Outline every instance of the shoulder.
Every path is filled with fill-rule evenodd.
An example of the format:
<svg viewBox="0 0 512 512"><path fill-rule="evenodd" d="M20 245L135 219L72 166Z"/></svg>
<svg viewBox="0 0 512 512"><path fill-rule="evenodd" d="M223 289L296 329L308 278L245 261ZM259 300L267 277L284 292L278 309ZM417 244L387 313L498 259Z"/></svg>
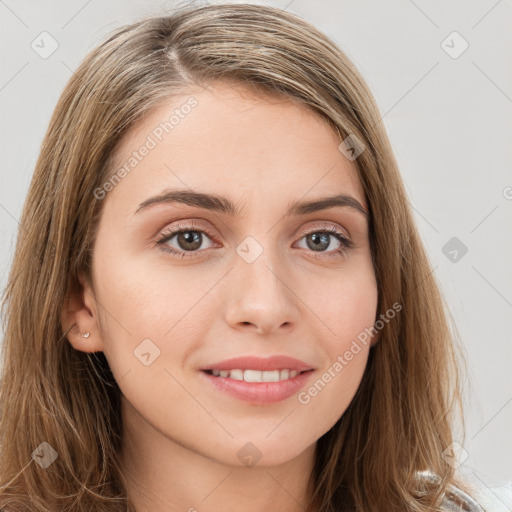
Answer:
<svg viewBox="0 0 512 512"><path fill-rule="evenodd" d="M476 510L482 510L485 512L510 512L512 509L512 482L500 482L498 485L491 486L481 483L478 485L473 485L473 488L471 492L472 497L469 499L477 503L481 508Z"/></svg>
<svg viewBox="0 0 512 512"><path fill-rule="evenodd" d="M448 485L445 495L441 504L441 509L445 512L510 512L512 509L512 482L495 480L494 485L487 485L482 478L464 478L465 490L461 489L453 484ZM422 478L432 479L437 480L433 474L426 472L422 472Z"/></svg>
<svg viewBox="0 0 512 512"><path fill-rule="evenodd" d="M471 496L459 488L453 485L449 485L441 505L441 510L448 512L485 512L481 505Z"/></svg>

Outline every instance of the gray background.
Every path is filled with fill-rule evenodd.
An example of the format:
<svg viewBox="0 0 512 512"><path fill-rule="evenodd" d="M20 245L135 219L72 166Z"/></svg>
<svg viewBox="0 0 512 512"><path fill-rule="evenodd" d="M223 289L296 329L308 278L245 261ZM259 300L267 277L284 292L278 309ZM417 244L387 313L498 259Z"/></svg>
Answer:
<svg viewBox="0 0 512 512"><path fill-rule="evenodd" d="M512 4L511 0L437 1L288 0L275 2L258 2L285 8L307 19L330 36L350 57L366 79L380 107L432 265L458 327L469 361L466 401L467 438L460 459L460 473L490 487L512 478L512 383L510 377L512 346L510 341L512 297L511 244L512 177L510 173L511 155L512 63L511 24ZM81 0L28 1L0 0L1 75L0 80L1 132L0 253L1 263L0 286L3 290L12 257L21 210L46 128L60 93L79 62L111 29L150 14L164 14L174 3L161 1ZM40 33L47 31L59 46L48 58L43 58L31 47L32 41L42 46ZM458 56L464 44L455 31L470 45ZM462 256L461 244L468 248Z"/></svg>

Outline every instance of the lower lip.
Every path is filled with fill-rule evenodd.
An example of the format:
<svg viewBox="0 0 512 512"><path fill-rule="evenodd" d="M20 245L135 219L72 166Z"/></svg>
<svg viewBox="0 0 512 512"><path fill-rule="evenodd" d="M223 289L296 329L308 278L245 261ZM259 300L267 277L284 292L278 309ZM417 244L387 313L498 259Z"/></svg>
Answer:
<svg viewBox="0 0 512 512"><path fill-rule="evenodd" d="M200 372L207 380L219 390L223 391L239 399L249 402L262 405L276 403L286 399L298 392L306 383L312 375L313 370L309 370L299 374L292 378L276 382L246 382L242 380L220 377L209 374L204 371Z"/></svg>

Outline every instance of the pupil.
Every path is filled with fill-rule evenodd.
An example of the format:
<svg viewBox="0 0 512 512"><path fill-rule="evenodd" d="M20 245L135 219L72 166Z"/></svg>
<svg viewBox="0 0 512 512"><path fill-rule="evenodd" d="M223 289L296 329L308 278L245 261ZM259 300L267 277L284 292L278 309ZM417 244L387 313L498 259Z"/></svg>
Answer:
<svg viewBox="0 0 512 512"><path fill-rule="evenodd" d="M327 248L329 244L328 235L324 233L320 234L315 233L311 235L310 234L311 238L308 238L308 246L309 244L312 249L317 249L322 245L321 249L323 249ZM311 246L309 243L309 239L313 241L313 243Z"/></svg>
<svg viewBox="0 0 512 512"><path fill-rule="evenodd" d="M187 231L179 234L178 237L178 241L181 247L185 250L194 250L199 248L201 244L201 238L198 232L192 231ZM181 242L184 242L184 246L183 246Z"/></svg>

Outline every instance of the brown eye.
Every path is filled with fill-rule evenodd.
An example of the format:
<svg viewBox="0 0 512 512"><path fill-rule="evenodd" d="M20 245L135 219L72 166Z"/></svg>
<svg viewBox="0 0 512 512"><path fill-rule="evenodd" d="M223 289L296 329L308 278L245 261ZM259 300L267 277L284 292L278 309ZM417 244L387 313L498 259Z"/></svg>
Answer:
<svg viewBox="0 0 512 512"><path fill-rule="evenodd" d="M181 231L174 235L169 240L175 236L176 237L176 241L179 246L179 248L188 251L193 251L199 249L202 243L202 234L197 231Z"/></svg>
<svg viewBox="0 0 512 512"><path fill-rule="evenodd" d="M201 231L189 230L181 230L170 233L166 233L163 238L158 241L159 244L167 246L172 242L175 244L169 248L171 252L181 252L179 251L191 252L198 251L201 247L205 238L209 238L207 234Z"/></svg>
<svg viewBox="0 0 512 512"><path fill-rule="evenodd" d="M331 241L332 235L324 233L314 233L306 236L306 242L309 248L313 250L326 250L329 246Z"/></svg>
<svg viewBox="0 0 512 512"><path fill-rule="evenodd" d="M170 253L180 255L181 257L192 256L201 251L199 249L205 249L213 246L213 242L208 246L204 247L205 241L212 240L212 236L203 229L199 229L192 224L188 226L179 225L164 231L155 242L163 250Z"/></svg>
<svg viewBox="0 0 512 512"><path fill-rule="evenodd" d="M342 233L332 226L328 226L325 228L307 233L301 240L306 239L306 246L305 248L320 254L325 253L330 256L337 255L344 252L353 246L353 243Z"/></svg>

